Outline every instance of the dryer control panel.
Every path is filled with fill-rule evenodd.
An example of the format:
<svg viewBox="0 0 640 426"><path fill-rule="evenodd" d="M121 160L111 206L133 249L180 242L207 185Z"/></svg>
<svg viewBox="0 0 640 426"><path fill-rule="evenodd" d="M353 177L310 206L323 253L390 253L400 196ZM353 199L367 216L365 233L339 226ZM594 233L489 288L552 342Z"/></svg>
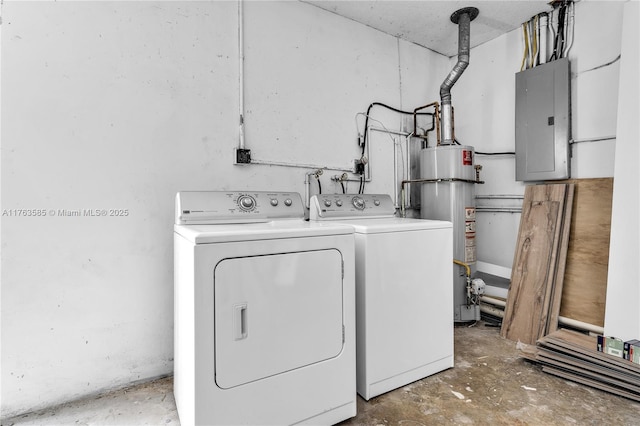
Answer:
<svg viewBox="0 0 640 426"><path fill-rule="evenodd" d="M176 202L175 223L181 225L202 224L237 223L266 222L275 219L304 219L304 208L300 194L293 192L242 191L183 191L176 194Z"/></svg>
<svg viewBox="0 0 640 426"><path fill-rule="evenodd" d="M395 208L392 200L390 196L386 194L321 194L312 196L310 203L310 220L325 220L351 218L361 218L394 217L395 213Z"/></svg>

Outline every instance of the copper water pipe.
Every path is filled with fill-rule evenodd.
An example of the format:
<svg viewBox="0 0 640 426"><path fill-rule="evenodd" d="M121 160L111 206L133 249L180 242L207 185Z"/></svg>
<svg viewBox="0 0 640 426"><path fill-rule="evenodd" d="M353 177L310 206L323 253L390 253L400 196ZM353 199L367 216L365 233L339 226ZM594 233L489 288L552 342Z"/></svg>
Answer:
<svg viewBox="0 0 640 426"><path fill-rule="evenodd" d="M435 126L437 137L437 145L440 145L440 124L439 107L439 103L436 101L429 104L415 108L413 113L414 121L414 135L417 128L417 112L423 109L433 106L435 114Z"/></svg>

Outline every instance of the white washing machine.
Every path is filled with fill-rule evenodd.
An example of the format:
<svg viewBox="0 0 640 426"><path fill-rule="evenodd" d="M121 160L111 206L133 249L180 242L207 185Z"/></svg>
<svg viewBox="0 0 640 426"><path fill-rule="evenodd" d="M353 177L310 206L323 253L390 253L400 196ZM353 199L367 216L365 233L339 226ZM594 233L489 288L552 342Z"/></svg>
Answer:
<svg viewBox="0 0 640 426"><path fill-rule="evenodd" d="M355 362L355 309L354 242L353 228L344 225L311 223L304 220L304 207L299 194L268 192L181 192L177 194L174 234L175 256L175 317L174 392L181 424L224 425L238 424L263 425L308 424L333 424L356 415Z"/></svg>
<svg viewBox="0 0 640 426"><path fill-rule="evenodd" d="M349 224L355 229L356 249L357 391L365 400L454 366L453 328L452 247L452 226L450 222L395 217L395 208L389 195L355 195L335 194L314 196L311 201L310 220L315 221Z"/></svg>

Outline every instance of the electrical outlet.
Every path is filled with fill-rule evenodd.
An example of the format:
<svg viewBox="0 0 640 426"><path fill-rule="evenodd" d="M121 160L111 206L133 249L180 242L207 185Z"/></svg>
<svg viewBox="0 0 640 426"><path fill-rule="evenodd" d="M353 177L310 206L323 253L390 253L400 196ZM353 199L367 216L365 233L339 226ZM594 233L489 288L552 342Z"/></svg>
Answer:
<svg viewBox="0 0 640 426"><path fill-rule="evenodd" d="M365 172L365 163L360 159L355 159L354 162L354 173L359 175L363 175Z"/></svg>
<svg viewBox="0 0 640 426"><path fill-rule="evenodd" d="M235 154L235 164L250 164L251 162L251 153L250 149L243 149L237 148Z"/></svg>

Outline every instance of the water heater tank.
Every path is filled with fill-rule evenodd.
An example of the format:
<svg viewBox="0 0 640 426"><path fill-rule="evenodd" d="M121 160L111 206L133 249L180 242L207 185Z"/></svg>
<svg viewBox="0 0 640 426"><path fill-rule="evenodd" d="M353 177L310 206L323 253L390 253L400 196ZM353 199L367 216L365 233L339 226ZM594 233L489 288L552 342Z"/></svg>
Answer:
<svg viewBox="0 0 640 426"><path fill-rule="evenodd" d="M426 179L421 188L421 215L423 219L445 220L453 223L453 258L469 265L471 269L471 276L475 273L476 251L475 185L476 175L474 160L474 150L473 146L453 145L441 145L435 147L423 149L420 154L420 169L421 179ZM453 279L454 305L454 322L476 321L480 319L479 305L470 300L465 268L455 266Z"/></svg>

